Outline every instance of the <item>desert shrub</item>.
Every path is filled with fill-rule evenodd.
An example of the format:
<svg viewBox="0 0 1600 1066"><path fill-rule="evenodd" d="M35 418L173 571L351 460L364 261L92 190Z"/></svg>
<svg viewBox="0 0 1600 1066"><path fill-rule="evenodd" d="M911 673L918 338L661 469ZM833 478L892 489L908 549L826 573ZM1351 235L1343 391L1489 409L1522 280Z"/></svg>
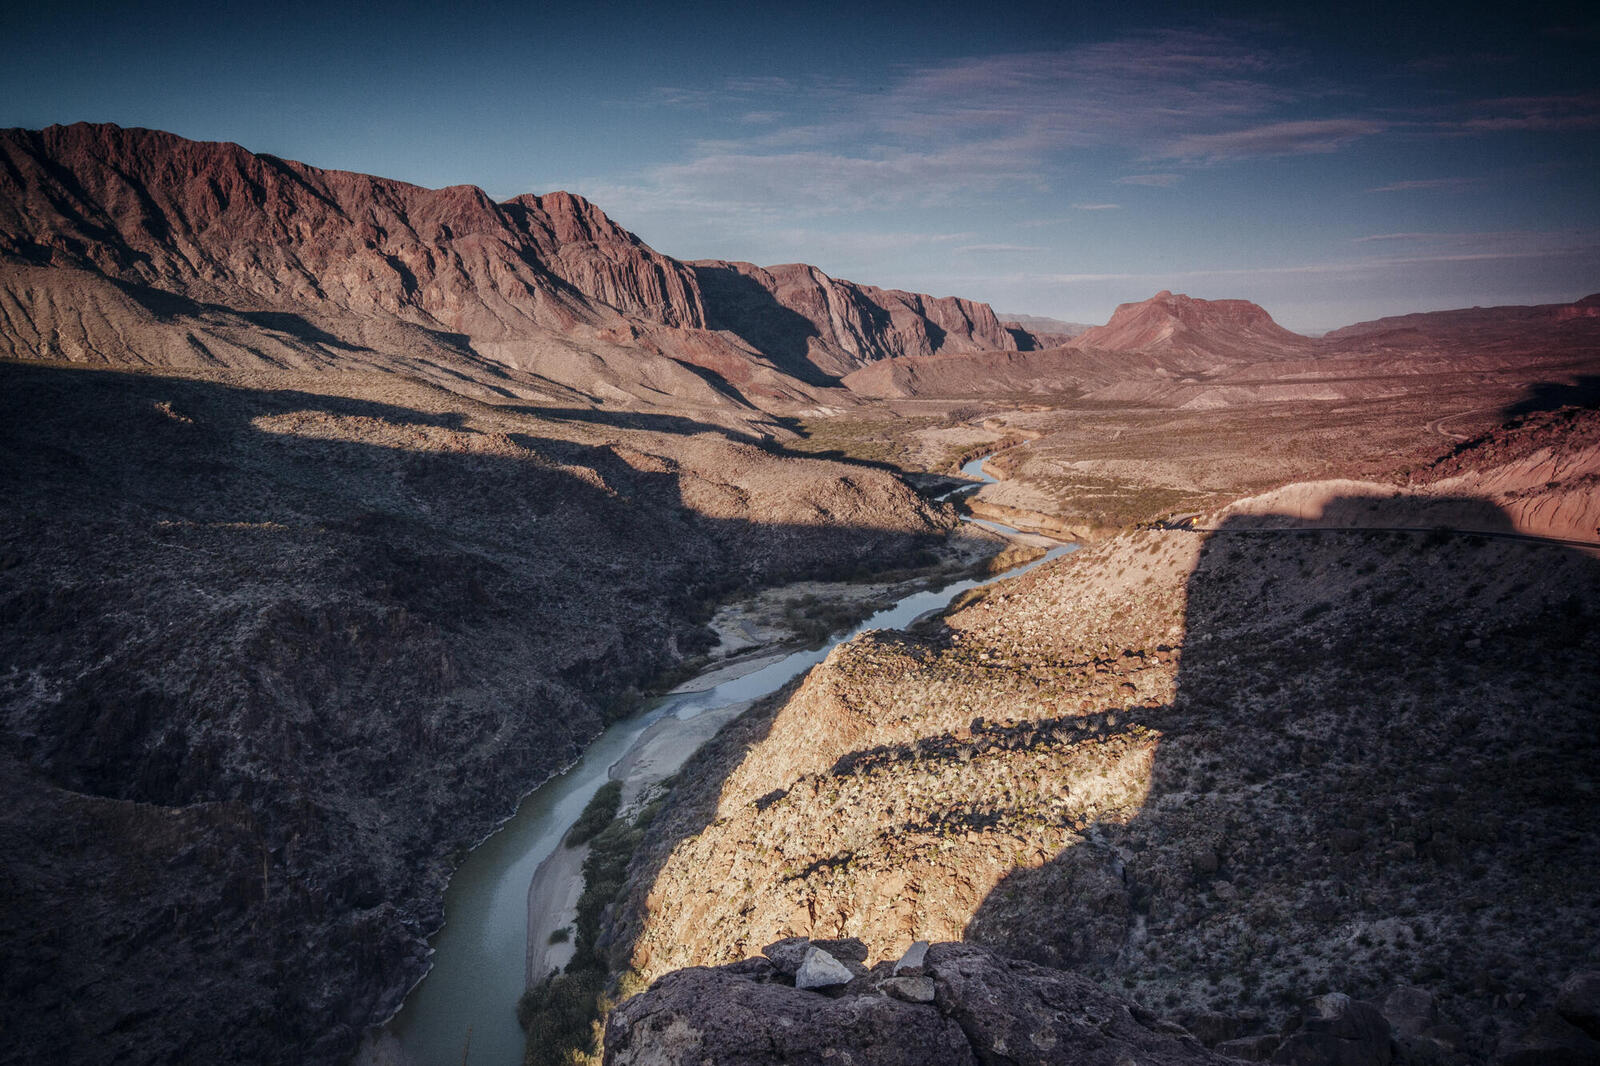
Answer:
<svg viewBox="0 0 1600 1066"><path fill-rule="evenodd" d="M565 842L567 847L576 847L590 841L611 825L617 814L620 804L622 785L621 781L608 781L598 789L568 833Z"/></svg>
<svg viewBox="0 0 1600 1066"><path fill-rule="evenodd" d="M559 1066L582 1061L594 1055L597 1049L597 1019L601 1016L605 977L601 971L583 970L551 976L525 992L517 1004L518 1021L527 1034L524 1062L527 1066Z"/></svg>

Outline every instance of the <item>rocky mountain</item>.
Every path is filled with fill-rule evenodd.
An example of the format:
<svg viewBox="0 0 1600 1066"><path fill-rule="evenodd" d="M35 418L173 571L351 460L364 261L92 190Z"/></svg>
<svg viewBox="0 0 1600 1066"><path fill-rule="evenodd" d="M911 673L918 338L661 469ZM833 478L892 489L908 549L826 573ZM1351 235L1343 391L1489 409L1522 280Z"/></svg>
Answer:
<svg viewBox="0 0 1600 1066"><path fill-rule="evenodd" d="M1425 350L1449 349L1458 353L1491 350L1521 350L1533 346L1553 347L1579 346L1591 349L1600 344L1600 294L1593 294L1572 303L1525 306L1494 306L1393 316L1346 326L1329 332L1323 339L1328 344L1347 350L1409 348Z"/></svg>
<svg viewBox="0 0 1600 1066"><path fill-rule="evenodd" d="M1073 340L1073 346L1118 351L1138 351L1196 356L1222 361L1273 357L1306 352L1315 347L1315 341L1280 327L1262 307L1245 300L1202 300L1164 290L1147 300L1119 305L1107 324L1083 332Z"/></svg>
<svg viewBox="0 0 1600 1066"><path fill-rule="evenodd" d="M1168 528L1124 533L994 587L912 633L871 633L837 649L800 684L729 728L692 763L637 854L613 939L613 964L650 979L681 967L728 965L783 937L860 938L874 957L893 957L912 939L960 939L1095 978L1213 1043L1242 1039L1277 1062L1335 1061L1289 1056L1303 999L1335 993L1376 1003L1415 992L1430 1006L1411 1033L1413 1062L1489 1062L1498 1048L1535 1046L1564 981L1588 964L1598 897L1579 872L1600 861L1600 834L1589 816L1600 714L1600 645L1592 618L1600 577L1592 552L1503 536L1530 527L1489 500L1458 494L1474 446L1416 488L1339 482L1280 491L1202 519L1210 534ZM1578 429L1540 421L1484 456L1490 471L1532 462L1556 483L1523 484L1525 515L1552 514L1592 477L1591 416Z"/></svg>
<svg viewBox="0 0 1600 1066"><path fill-rule="evenodd" d="M899 355L1016 346L986 305L855 285L798 263L765 271L747 264L686 264L654 251L583 198L561 192L494 202L476 186L431 189L249 153L238 145L195 142L157 131L82 124L0 133L0 355L100 363L253 368L359 366L426 377L489 396L495 392L558 402L779 410L850 402L846 393L818 391L863 362Z"/></svg>
<svg viewBox="0 0 1600 1066"><path fill-rule="evenodd" d="M531 788L568 765L610 719L635 705L640 688L711 646L705 605L739 587L900 565L954 521L884 471L773 454L680 414L627 415L481 401L392 373L321 370L144 372L0 361L0 883L0 948L7 1035L0 1062L345 1062L365 1029L391 1014L424 970L450 870Z"/></svg>
<svg viewBox="0 0 1600 1066"><path fill-rule="evenodd" d="M1018 340L1000 324L990 306L954 297L939 298L834 279L811 265L792 264L763 268L740 262L702 261L691 264L707 301L709 326L730 331L770 357L778 365L802 380L831 382L860 367L888 359L939 353L1016 350Z"/></svg>

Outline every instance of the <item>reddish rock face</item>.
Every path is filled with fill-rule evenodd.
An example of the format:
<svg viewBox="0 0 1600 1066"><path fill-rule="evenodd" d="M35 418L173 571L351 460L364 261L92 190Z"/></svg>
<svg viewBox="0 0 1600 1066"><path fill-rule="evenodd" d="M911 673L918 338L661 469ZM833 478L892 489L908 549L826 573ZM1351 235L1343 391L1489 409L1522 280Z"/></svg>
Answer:
<svg viewBox="0 0 1600 1066"><path fill-rule="evenodd" d="M788 372L804 378L819 373L834 379L882 359L933 354L1017 350L1016 338L1002 326L989 305L953 297L936 297L863 285L832 277L805 263L763 268L744 262L699 261L692 264L706 298L710 328L730 330L767 355Z"/></svg>
<svg viewBox="0 0 1600 1066"><path fill-rule="evenodd" d="M234 144L195 142L158 131L80 124L0 132L0 301L11 327L0 341L0 355L96 362L308 368L355 362L392 370L399 354L430 377L481 378L484 361L531 376L533 387L577 391L561 398L772 408L818 403L815 391L865 363L896 356L1017 347L986 304L855 285L798 263L764 270L747 264L687 264L655 251L584 198L562 191L495 202L473 185L436 189L253 154ZM262 314L273 337L263 348Z"/></svg>
<svg viewBox="0 0 1600 1066"><path fill-rule="evenodd" d="M1202 300L1164 290L1145 301L1120 305L1106 325L1088 330L1071 342L1077 347L1123 351L1151 351L1228 357L1301 354L1315 347L1315 341L1280 327L1262 307L1245 300Z"/></svg>
<svg viewBox="0 0 1600 1066"><path fill-rule="evenodd" d="M699 327L705 318L692 272L649 248L582 198L565 193L520 197L499 205L474 186L433 190L367 175L325 170L246 151L237 145L191 141L156 131L81 124L0 133L0 251L34 263L92 269L115 279L237 306L244 295L274 306L287 300L380 315L496 340L538 326L564 329L581 320L610 325L610 308L672 326Z"/></svg>

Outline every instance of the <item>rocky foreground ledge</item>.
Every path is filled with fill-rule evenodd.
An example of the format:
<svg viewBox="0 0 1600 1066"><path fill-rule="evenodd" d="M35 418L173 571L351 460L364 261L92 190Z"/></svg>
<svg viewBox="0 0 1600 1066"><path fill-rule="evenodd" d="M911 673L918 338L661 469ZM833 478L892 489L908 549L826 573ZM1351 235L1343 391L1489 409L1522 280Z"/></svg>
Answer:
<svg viewBox="0 0 1600 1066"><path fill-rule="evenodd" d="M866 947L855 939L810 942L796 938L769 946L765 957L716 968L690 968L671 972L611 1013L605 1036L607 1066L714 1062L722 1066L830 1061L880 1064L1073 1063L1097 1066L1134 1062L1147 1066L1227 1063L1180 1028L1105 992L1085 977L1008 958L972 944L916 944L903 960L865 967Z"/></svg>
<svg viewBox="0 0 1600 1066"><path fill-rule="evenodd" d="M1283 1033L1227 1038L1227 1032L1192 1031L1110 993L1085 976L1014 959L973 944L916 942L901 959L866 967L867 949L860 939L818 940L791 938L765 947L763 956L716 968L694 967L671 972L612 1012L605 1030L605 1066L765 1066L780 1063L859 1063L877 1066L1012 1064L1019 1066L1195 1066L1253 1061L1299 1066L1448 1066L1471 1061L1458 1049L1452 1026L1440 1024L1430 994L1417 988L1397 987L1380 1006L1335 993L1315 997ZM1600 972L1576 973L1561 990L1553 1010L1526 1031L1505 1041L1493 1059L1497 1066L1588 1066L1600 1061Z"/></svg>

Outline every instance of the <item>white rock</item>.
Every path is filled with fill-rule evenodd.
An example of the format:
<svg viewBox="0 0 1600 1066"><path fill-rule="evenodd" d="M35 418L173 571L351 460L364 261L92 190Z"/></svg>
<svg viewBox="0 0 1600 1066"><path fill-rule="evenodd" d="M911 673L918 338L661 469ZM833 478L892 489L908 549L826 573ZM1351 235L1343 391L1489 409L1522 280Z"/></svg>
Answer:
<svg viewBox="0 0 1600 1066"><path fill-rule="evenodd" d="M853 979L854 974L835 958L820 948L811 947L805 956L795 977L795 987L799 989L812 989L832 987L847 984Z"/></svg>

